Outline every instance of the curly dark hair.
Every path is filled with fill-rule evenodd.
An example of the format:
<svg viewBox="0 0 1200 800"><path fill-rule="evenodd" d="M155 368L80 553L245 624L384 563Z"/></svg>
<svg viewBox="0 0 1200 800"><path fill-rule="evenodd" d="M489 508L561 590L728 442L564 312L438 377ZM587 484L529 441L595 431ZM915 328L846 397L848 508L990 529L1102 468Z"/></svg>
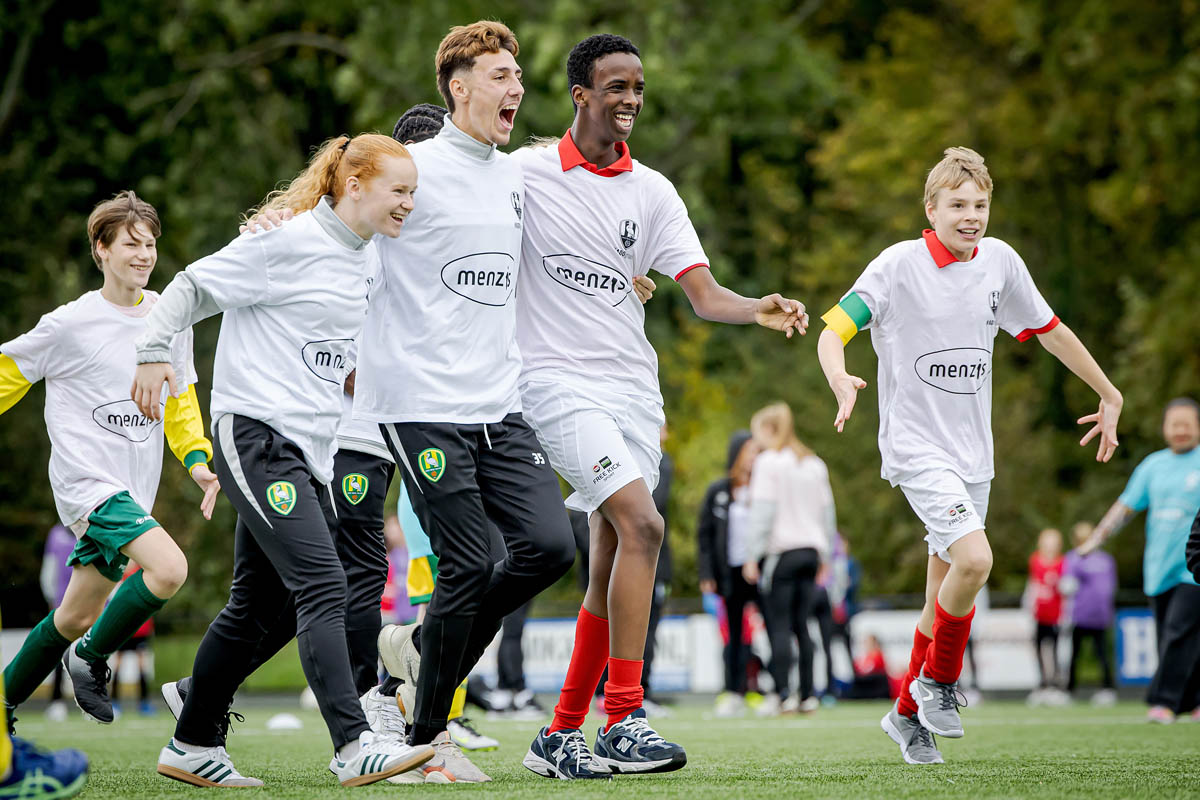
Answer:
<svg viewBox="0 0 1200 800"><path fill-rule="evenodd" d="M598 34L586 38L574 46L567 59L568 91L577 85L593 89L594 65L597 60L607 55L615 53L629 53L640 57L640 51L629 39L613 34Z"/></svg>
<svg viewBox="0 0 1200 800"><path fill-rule="evenodd" d="M444 117L448 113L446 108L428 103L423 103L414 106L405 111L396 122L392 136L396 140L402 143L413 143L423 141L433 137L442 129Z"/></svg>

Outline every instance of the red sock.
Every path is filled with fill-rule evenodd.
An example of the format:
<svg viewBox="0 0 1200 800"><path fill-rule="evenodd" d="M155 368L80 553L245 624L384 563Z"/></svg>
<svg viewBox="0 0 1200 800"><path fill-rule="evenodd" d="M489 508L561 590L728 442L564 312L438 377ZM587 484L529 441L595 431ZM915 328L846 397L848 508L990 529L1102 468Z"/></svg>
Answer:
<svg viewBox="0 0 1200 800"><path fill-rule="evenodd" d="M918 627L915 631L908 672L904 676L898 701L898 713L905 717L910 717L918 711L909 691L909 686L914 678L920 675L921 669L925 662L928 649L932 639L921 632Z"/></svg>
<svg viewBox="0 0 1200 800"><path fill-rule="evenodd" d="M577 729L581 728L588 712L592 698L608 659L609 643L609 622L581 608L578 616L573 650L565 680L549 731L553 732L565 729Z"/></svg>
<svg viewBox="0 0 1200 800"><path fill-rule="evenodd" d="M933 625L933 636L924 667L926 677L947 685L956 682L961 674L963 657L970 634L971 624L975 611L974 606L965 616L957 617L950 615L935 601L935 619Z"/></svg>
<svg viewBox="0 0 1200 800"><path fill-rule="evenodd" d="M608 714L608 722L606 728L619 721L643 705L644 691L641 681L643 670L643 661L622 659L611 657L608 660L608 679L605 685L605 709Z"/></svg>

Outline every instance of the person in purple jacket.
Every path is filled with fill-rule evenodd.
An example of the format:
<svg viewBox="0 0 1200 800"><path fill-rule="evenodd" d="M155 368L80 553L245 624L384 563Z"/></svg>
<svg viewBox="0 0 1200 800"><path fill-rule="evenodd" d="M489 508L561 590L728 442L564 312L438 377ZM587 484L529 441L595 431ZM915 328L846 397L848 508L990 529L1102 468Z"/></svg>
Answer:
<svg viewBox="0 0 1200 800"><path fill-rule="evenodd" d="M67 561L77 541L74 535L60 523L53 526L47 537L39 579L41 590L50 608L57 608L61 605L73 570L67 566ZM65 721L68 716L68 708L64 698L62 687L64 669L61 661L57 662L51 677L52 685L52 693L51 700L45 712L48 719L55 722Z"/></svg>
<svg viewBox="0 0 1200 800"><path fill-rule="evenodd" d="M1072 598L1072 645L1067 690L1072 693L1076 686L1076 668L1084 640L1091 640L1093 651L1101 664L1103 676L1103 688L1093 696L1092 702L1097 705L1111 705L1117 700L1107 640L1107 632L1113 623L1115 611L1114 597L1117 585L1116 563L1112 555L1102 550L1094 550L1084 555L1077 549L1092 536L1094 528L1091 523L1079 522L1072 529L1072 538L1076 548L1066 555L1060 590Z"/></svg>

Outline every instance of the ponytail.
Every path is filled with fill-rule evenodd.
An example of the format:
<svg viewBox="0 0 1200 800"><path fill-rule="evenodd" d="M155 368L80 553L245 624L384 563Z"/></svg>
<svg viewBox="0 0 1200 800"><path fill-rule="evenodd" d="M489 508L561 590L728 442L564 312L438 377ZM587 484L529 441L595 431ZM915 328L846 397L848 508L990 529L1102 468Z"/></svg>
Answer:
<svg viewBox="0 0 1200 800"><path fill-rule="evenodd" d="M755 413L751 420L751 429L756 437L767 449L774 450L791 449L800 461L813 454L812 450L800 441L796 435L792 411L786 403L779 402L767 406Z"/></svg>
<svg viewBox="0 0 1200 800"><path fill-rule="evenodd" d="M325 141L311 158L306 168L283 188L270 192L261 204L245 214L249 218L269 210L279 211L288 210L297 213L313 209L323 196L330 195L336 203L343 195L347 178L355 176L365 184L380 171L383 159L387 157L411 158L407 148L390 137L371 133L351 137L343 135Z"/></svg>

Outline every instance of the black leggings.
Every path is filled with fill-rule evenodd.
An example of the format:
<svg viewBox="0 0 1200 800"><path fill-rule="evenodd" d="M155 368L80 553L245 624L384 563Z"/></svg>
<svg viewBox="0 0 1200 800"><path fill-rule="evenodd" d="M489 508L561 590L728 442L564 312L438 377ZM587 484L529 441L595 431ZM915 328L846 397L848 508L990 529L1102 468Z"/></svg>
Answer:
<svg viewBox="0 0 1200 800"><path fill-rule="evenodd" d="M1101 665L1103 674L1103 687L1110 690L1115 687L1106 639L1106 629L1100 629L1075 626L1072 631L1072 648L1069 669L1067 691L1073 691L1076 687L1076 672L1077 664L1084 640L1091 640L1093 651Z"/></svg>
<svg viewBox="0 0 1200 800"><path fill-rule="evenodd" d="M724 652L725 674L725 690L739 694L745 694L747 687L747 669L750 653L750 647L743 643L743 629L744 611L747 604L752 603L765 613L757 586L746 582L739 567L732 567L729 579L730 592L722 596L725 605L729 635L729 642Z"/></svg>
<svg viewBox="0 0 1200 800"><path fill-rule="evenodd" d="M778 694L785 699L790 693L790 674L793 662L792 639L798 639L800 651L800 699L804 700L813 695L813 676L814 644L808 632L807 622L812 613L816 595L815 579L820 562L816 549L802 548L767 557L763 570L763 585L766 590L767 620L772 649L771 670Z"/></svg>

